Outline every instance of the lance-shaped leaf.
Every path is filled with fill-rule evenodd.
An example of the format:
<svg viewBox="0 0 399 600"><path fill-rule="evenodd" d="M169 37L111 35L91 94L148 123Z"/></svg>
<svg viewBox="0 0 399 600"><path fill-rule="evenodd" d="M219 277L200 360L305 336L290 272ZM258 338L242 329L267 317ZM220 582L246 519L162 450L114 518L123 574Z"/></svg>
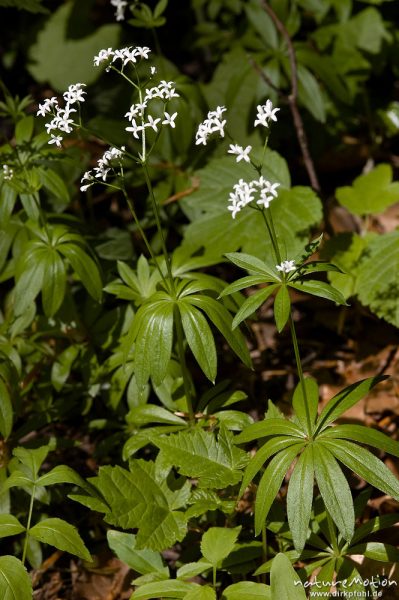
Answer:
<svg viewBox="0 0 399 600"><path fill-rule="evenodd" d="M389 437L384 433L372 428L361 425L351 424L342 424L324 430L318 439L326 438L333 439L345 439L363 443L370 446L380 449L394 456L399 457L399 442Z"/></svg>
<svg viewBox="0 0 399 600"><path fill-rule="evenodd" d="M9 390L5 382L0 378L0 433L6 440L11 433L13 421L13 411L10 394Z"/></svg>
<svg viewBox="0 0 399 600"><path fill-rule="evenodd" d="M334 302L338 304L345 305L347 304L345 299L341 293L329 284L321 281L313 280L304 280L299 282L296 280L294 281L288 281L287 284L291 287L299 291L323 298Z"/></svg>
<svg viewBox="0 0 399 600"><path fill-rule="evenodd" d="M369 542L367 543L361 544L349 547L348 554L361 555L373 560L384 562L391 562L395 563L399 561L399 550L391 544L378 542Z"/></svg>
<svg viewBox="0 0 399 600"><path fill-rule="evenodd" d="M279 452L270 462L260 481L257 492L255 506L255 535L259 535L264 525L271 506L280 488L285 475L294 459L302 447L302 444L297 444Z"/></svg>
<svg viewBox="0 0 399 600"><path fill-rule="evenodd" d="M91 556L74 526L59 518L49 518L41 521L29 530L29 535L37 540L51 545L60 550L66 551L87 561L91 561Z"/></svg>
<svg viewBox="0 0 399 600"><path fill-rule="evenodd" d="M235 328L245 319L254 313L279 287L279 284L274 284L266 287L250 295L244 302L241 306L236 315L232 323L232 327Z"/></svg>
<svg viewBox="0 0 399 600"><path fill-rule="evenodd" d="M226 257L237 266L248 271L251 275L259 275L264 277L263 282L277 282L281 281L275 268L273 269L257 257L244 253L234 252L226 254Z"/></svg>
<svg viewBox="0 0 399 600"><path fill-rule="evenodd" d="M4 600L32 600L33 591L30 578L25 568L20 560L13 556L6 555L0 557L0 597Z"/></svg>
<svg viewBox="0 0 399 600"><path fill-rule="evenodd" d="M178 304L182 325L187 342L196 360L203 371L210 381L214 382L216 377L217 369L217 359L215 343L212 332L202 312L187 302L181 301Z"/></svg>
<svg viewBox="0 0 399 600"><path fill-rule="evenodd" d="M399 514L395 513L383 515L373 518L357 527L353 537L350 544L354 544L365 538L367 536L375 532L380 531L386 528L389 528L399 523Z"/></svg>
<svg viewBox="0 0 399 600"><path fill-rule="evenodd" d="M342 471L333 455L326 447L327 442L319 443L314 443L314 464L316 480L326 508L343 536L346 540L350 540L353 536L355 519L352 496L348 483Z"/></svg>
<svg viewBox="0 0 399 600"><path fill-rule="evenodd" d="M68 260L72 266L73 269L92 298L98 302L100 302L102 297L102 288L103 286L99 269L95 262L78 244L68 243L62 243L57 246L57 248Z"/></svg>
<svg viewBox="0 0 399 600"><path fill-rule="evenodd" d="M362 398L378 383L386 379L386 376L376 376L362 380L351 385L342 390L332 398L331 398L322 411L317 422L317 429L319 432L322 430L357 403Z"/></svg>
<svg viewBox="0 0 399 600"><path fill-rule="evenodd" d="M225 287L221 293L219 297L223 297L234 293L246 288L254 286L261 284L266 283L264 276L260 275L251 275L239 279Z"/></svg>
<svg viewBox="0 0 399 600"><path fill-rule="evenodd" d="M241 444L265 437L277 435L282 435L291 436L305 440L306 436L305 432L296 424L282 417L283 418L267 418L262 421L258 421L250 425L233 439L236 444Z"/></svg>
<svg viewBox="0 0 399 600"><path fill-rule="evenodd" d="M289 524L292 534L295 547L299 552L303 549L308 535L308 530L312 507L314 478L313 447L310 443L302 453L297 462L291 475L288 487L287 500L287 511Z"/></svg>
<svg viewBox="0 0 399 600"><path fill-rule="evenodd" d="M49 248L46 255L45 262L45 267L46 271L43 283L42 292L42 297L43 309L46 316L50 317L54 315L61 305L65 295L66 279L66 272L64 263L56 250Z"/></svg>
<svg viewBox="0 0 399 600"><path fill-rule="evenodd" d="M323 443L335 456L342 463L373 486L399 501L399 481L383 462L370 452L357 444L344 440L330 440L324 439Z"/></svg>
<svg viewBox="0 0 399 600"><path fill-rule="evenodd" d="M274 303L274 316L278 332L281 332L284 328L290 316L291 308L291 303L289 293L286 286L284 285L280 287L280 288L275 298Z"/></svg>
<svg viewBox="0 0 399 600"><path fill-rule="evenodd" d="M153 440L154 444L160 448L165 458L178 468L181 474L199 479L199 486L220 489L236 483L241 479L242 474L241 469L244 465L246 460L246 454L233 445L233 439L230 433L222 428L217 440L213 433L204 431L200 428L186 432L182 432Z"/></svg>
<svg viewBox="0 0 399 600"><path fill-rule="evenodd" d="M313 432L315 422L316 422L319 398L319 390L316 380L310 377L306 377L304 380L303 386L301 380L297 385L293 393L292 404L296 417L300 423L301 427L309 434ZM309 431L309 420L311 425L311 431Z"/></svg>

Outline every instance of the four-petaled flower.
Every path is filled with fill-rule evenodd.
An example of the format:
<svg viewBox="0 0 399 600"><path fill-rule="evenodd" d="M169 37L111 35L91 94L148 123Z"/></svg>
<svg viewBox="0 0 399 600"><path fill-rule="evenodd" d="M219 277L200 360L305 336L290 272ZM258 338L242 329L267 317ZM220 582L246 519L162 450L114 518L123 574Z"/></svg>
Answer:
<svg viewBox="0 0 399 600"><path fill-rule="evenodd" d="M281 272L286 273L288 273L295 270L296 269L295 264L295 260L284 260L280 265L276 265L276 269Z"/></svg>
<svg viewBox="0 0 399 600"><path fill-rule="evenodd" d="M277 120L276 113L281 109L277 108L273 108L272 101L268 99L264 105L257 105L257 118L254 123L254 126L263 125L261 126L268 127L269 125L269 121L271 120L276 122Z"/></svg>
<svg viewBox="0 0 399 600"><path fill-rule="evenodd" d="M235 145L231 144L229 148L228 153L235 155L236 155L236 161L237 163L241 161L242 160L249 163L250 161L249 154L252 149L252 146L247 146L244 150L244 148L236 144Z"/></svg>

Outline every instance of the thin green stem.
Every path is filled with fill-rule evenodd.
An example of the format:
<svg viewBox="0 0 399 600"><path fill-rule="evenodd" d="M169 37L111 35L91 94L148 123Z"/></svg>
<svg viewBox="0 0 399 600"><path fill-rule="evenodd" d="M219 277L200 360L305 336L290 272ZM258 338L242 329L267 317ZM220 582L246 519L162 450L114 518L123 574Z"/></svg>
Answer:
<svg viewBox="0 0 399 600"><path fill-rule="evenodd" d="M216 592L216 579L217 581L216 574L216 568L217 567L213 566L213 587L215 590Z"/></svg>
<svg viewBox="0 0 399 600"><path fill-rule="evenodd" d="M22 559L22 563L25 564L26 557L28 545L29 535L29 533L33 511L34 498L35 494L36 486L34 483L31 496L27 523L26 530L26 534L24 544Z"/></svg>
<svg viewBox="0 0 399 600"><path fill-rule="evenodd" d="M289 321L291 334L296 362L297 370L300 381L303 396L304 400L307 424L308 429L308 433L311 438L312 434L312 423L309 408L305 383L299 351L299 348L293 316L291 311Z"/></svg>
<svg viewBox="0 0 399 600"><path fill-rule="evenodd" d="M263 563L267 562L267 555L268 557L267 548L267 538L266 523L264 523L262 527L262 561ZM262 575L262 582L266 584L266 573L265 573L263 574Z"/></svg>
<svg viewBox="0 0 399 600"><path fill-rule="evenodd" d="M277 264L281 264L281 255L278 246L276 234L272 222L268 217L268 213L267 209L261 211L266 227L268 231L277 263Z"/></svg>
<svg viewBox="0 0 399 600"><path fill-rule="evenodd" d="M192 401L191 384L191 379L187 368L185 356L184 341L184 335L181 321L180 314L176 314L175 317L177 340L177 346L179 361L181 367L183 380L183 384L186 398L187 410L189 416L189 420L192 425L195 421L195 418ZM177 309L175 313L178 313Z"/></svg>

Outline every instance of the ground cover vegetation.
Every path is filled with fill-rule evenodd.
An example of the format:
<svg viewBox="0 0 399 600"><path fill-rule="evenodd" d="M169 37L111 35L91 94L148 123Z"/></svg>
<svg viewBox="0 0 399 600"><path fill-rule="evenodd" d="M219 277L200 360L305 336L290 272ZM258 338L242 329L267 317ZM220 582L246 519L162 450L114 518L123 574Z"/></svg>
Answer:
<svg viewBox="0 0 399 600"><path fill-rule="evenodd" d="M399 164L398 17L393 0L238 0L82 1L0 0L1 30L0 315L0 596L6 599L66 599L303 600L307 598L396 598L398 593L398 444L399 184L394 178Z"/></svg>

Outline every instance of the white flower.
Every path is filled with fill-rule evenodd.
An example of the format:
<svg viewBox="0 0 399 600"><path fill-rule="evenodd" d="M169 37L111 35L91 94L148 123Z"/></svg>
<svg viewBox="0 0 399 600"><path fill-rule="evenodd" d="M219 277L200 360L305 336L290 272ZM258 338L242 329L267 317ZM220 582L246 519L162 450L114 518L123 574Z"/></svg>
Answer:
<svg viewBox="0 0 399 600"><path fill-rule="evenodd" d="M150 57L148 56L151 51L150 48L146 47L141 47L137 46L135 50L136 55L140 57L141 58L147 59Z"/></svg>
<svg viewBox="0 0 399 600"><path fill-rule="evenodd" d="M124 12L127 5L127 1L123 0L110 0L112 7L113 5L116 9L115 16L117 21L121 21L125 19Z"/></svg>
<svg viewBox="0 0 399 600"><path fill-rule="evenodd" d="M224 138L224 128L227 120L222 120L222 116L226 108L222 106L218 106L215 111L209 111L206 119L200 124L196 133L196 145L201 144L206 145L208 137L213 133L218 132Z"/></svg>
<svg viewBox="0 0 399 600"><path fill-rule="evenodd" d="M139 139L139 137L138 133L144 130L143 126L138 126L134 118L131 122L131 127L126 127L125 130L128 131L132 132L134 137L137 139Z"/></svg>
<svg viewBox="0 0 399 600"><path fill-rule="evenodd" d="M114 53L111 47L107 49L104 49L100 50L99 54L94 57L94 64L95 66L99 66L102 62L108 61L110 57L112 57Z"/></svg>
<svg viewBox="0 0 399 600"><path fill-rule="evenodd" d="M83 94L87 93L81 88L87 84L78 83L70 85L68 89L63 95L65 101L68 105L73 104L77 102L84 102L85 100Z"/></svg>
<svg viewBox="0 0 399 600"><path fill-rule="evenodd" d="M136 105L132 105L129 110L125 115L125 117L127 117L129 121L133 120L136 116L141 116L142 114L142 112L140 108Z"/></svg>
<svg viewBox="0 0 399 600"><path fill-rule="evenodd" d="M284 260L280 265L276 265L276 269L281 272L286 273L288 273L295 270L296 269L295 264L295 260Z"/></svg>
<svg viewBox="0 0 399 600"><path fill-rule="evenodd" d="M3 168L3 178L5 181L10 180L13 178L14 172L12 168L5 164L4 164L2 168Z"/></svg>
<svg viewBox="0 0 399 600"><path fill-rule="evenodd" d="M230 144L230 146L228 152L229 153L236 155L236 161L237 163L241 161L242 160L249 163L250 161L249 154L253 147L249 146L248 145L245 149L238 145L236 145Z"/></svg>
<svg viewBox="0 0 399 600"><path fill-rule="evenodd" d="M53 97L49 99L45 99L45 101L41 104L39 104L39 107L37 112L37 116L44 116L52 111L52 108L58 104L58 101L56 97Z"/></svg>
<svg viewBox="0 0 399 600"><path fill-rule="evenodd" d="M151 115L148 115L148 122L144 124L144 127L150 127L156 132L158 132L158 128L157 126L158 122L162 119L158 118L154 119Z"/></svg>
<svg viewBox="0 0 399 600"><path fill-rule="evenodd" d="M175 128L175 121L177 114L177 112L173 113L173 115L171 115L167 112L165 112L164 115L164 119L162 122L163 125L169 125L173 128Z"/></svg>
<svg viewBox="0 0 399 600"><path fill-rule="evenodd" d="M49 142L47 143L51 144L55 143L57 147L61 147L61 143L63 139L61 136L55 136L52 134L51 133L51 138Z"/></svg>
<svg viewBox="0 0 399 600"><path fill-rule="evenodd" d="M234 191L230 193L228 210L232 211L232 217L235 218L236 214L243 208L256 200L256 204L262 205L264 208L268 208L270 203L277 195L276 189L280 184L276 183L272 184L262 176L257 180L253 180L248 183L241 179L234 186ZM236 153L239 146L231 145L234 149L234 153Z"/></svg>
<svg viewBox="0 0 399 600"><path fill-rule="evenodd" d="M265 105L257 105L257 118L254 123L254 126L261 125L265 127L269 127L269 121L271 120L276 122L277 120L276 113L281 109L277 108L273 108L272 102L268 99Z"/></svg>
<svg viewBox="0 0 399 600"><path fill-rule="evenodd" d="M151 76L153 76L157 71L155 66L151 66L150 69Z"/></svg>

